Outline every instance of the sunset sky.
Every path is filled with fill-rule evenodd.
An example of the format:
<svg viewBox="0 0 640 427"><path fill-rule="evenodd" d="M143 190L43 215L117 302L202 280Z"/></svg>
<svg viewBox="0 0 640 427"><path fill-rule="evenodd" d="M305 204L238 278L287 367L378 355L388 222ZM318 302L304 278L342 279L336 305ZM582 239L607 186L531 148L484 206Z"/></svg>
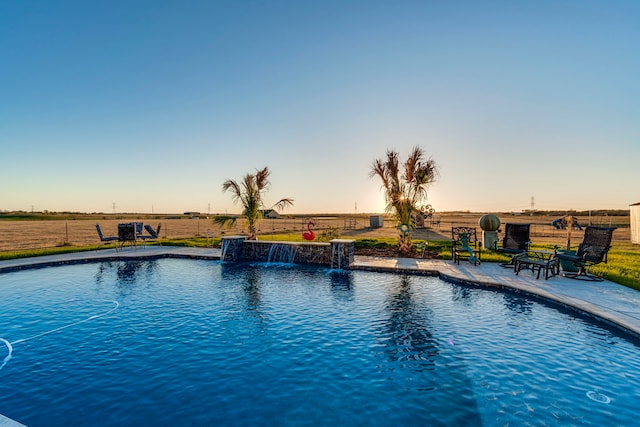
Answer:
<svg viewBox="0 0 640 427"><path fill-rule="evenodd" d="M438 165L441 174L429 191L429 201L437 211L519 211L533 207L540 210L625 209L640 198L640 1L541 0L537 1L247 1L239 0L217 1L22 1L0 0L0 210L107 212L240 212L229 194L222 193L222 183L267 166L272 170L268 204L287 196L296 200L289 213L382 212L384 204L379 179L368 177L372 162L394 148L405 158L413 146L421 146Z"/></svg>

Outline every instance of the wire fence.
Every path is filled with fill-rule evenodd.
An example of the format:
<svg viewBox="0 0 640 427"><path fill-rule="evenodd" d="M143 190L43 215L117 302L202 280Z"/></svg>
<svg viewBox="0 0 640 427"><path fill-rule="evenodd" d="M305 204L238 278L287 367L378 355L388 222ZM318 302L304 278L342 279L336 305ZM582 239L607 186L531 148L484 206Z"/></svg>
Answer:
<svg viewBox="0 0 640 427"><path fill-rule="evenodd" d="M136 218L119 219L115 220L61 220L39 221L0 221L0 251L39 249L67 245L77 246L100 245L100 241L95 224L99 224L105 236L117 236L118 224L133 221L142 221ZM246 222L240 218L233 226L221 228L213 223L209 218L177 219L168 218L155 220L142 220L154 229L161 224L160 239L175 239L199 237L212 238L228 235L243 235L247 232ZM258 223L258 234L264 236L307 231L309 221L313 222L312 229L319 232L326 230L355 230L369 225L362 218L316 217L301 219L264 219Z"/></svg>
<svg viewBox="0 0 640 427"><path fill-rule="evenodd" d="M97 222L105 235L117 235L117 227L119 223L141 220L134 217L114 219L26 221L0 221L0 251L39 249L67 245L79 246L100 245L96 227ZM258 223L258 235L262 238L284 234L307 232L310 220L313 224L311 228L318 235L324 232L336 232L341 236L357 238L396 238L398 234L397 225L393 220L385 218L381 227L371 227L370 217L362 215L338 217L322 216L270 219L264 219ZM160 238L165 239L203 237L211 239L225 235L245 235L247 230L245 220L239 219L233 227L220 228L207 218L160 218L142 220L156 229L159 223L161 227ZM481 233L478 223L481 214L439 215L438 222L426 223L426 227L416 229L414 235L416 239L439 240L447 240L451 238L451 226L466 226L477 227ZM531 223L531 239L533 243L551 243L562 245L566 243L566 230L559 230L553 227L551 223L554 218L517 216L500 218L503 224L507 222ZM630 241L629 217L600 217L596 218L580 218L580 224L585 225L591 224L618 227L614 234L614 241ZM572 230L572 242L577 245L582 239L582 231Z"/></svg>

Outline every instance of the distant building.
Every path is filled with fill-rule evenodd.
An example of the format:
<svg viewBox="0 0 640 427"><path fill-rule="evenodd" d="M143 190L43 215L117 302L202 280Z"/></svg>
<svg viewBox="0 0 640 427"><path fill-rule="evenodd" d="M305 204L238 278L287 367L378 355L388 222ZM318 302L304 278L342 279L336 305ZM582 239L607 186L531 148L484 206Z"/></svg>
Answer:
<svg viewBox="0 0 640 427"><path fill-rule="evenodd" d="M268 210L263 210L262 213L263 218L272 219L277 219L281 218L281 215L276 211L272 209L266 209Z"/></svg>
<svg viewBox="0 0 640 427"><path fill-rule="evenodd" d="M630 227L631 243L640 244L640 202L630 205Z"/></svg>

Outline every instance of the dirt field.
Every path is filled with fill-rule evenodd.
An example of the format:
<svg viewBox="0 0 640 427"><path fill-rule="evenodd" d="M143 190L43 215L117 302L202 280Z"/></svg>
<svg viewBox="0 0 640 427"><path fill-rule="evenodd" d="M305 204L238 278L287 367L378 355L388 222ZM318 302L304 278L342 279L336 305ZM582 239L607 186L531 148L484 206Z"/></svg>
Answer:
<svg viewBox="0 0 640 427"><path fill-rule="evenodd" d="M122 219L86 220L82 219L47 221L20 221L0 220L0 251L20 250L53 247L68 244L79 246L96 245L100 244L95 225L99 223L105 235L117 235L117 223L140 220L135 217ZM364 238L397 237L397 231L392 220L386 220L382 228L371 228L368 215L357 217L325 217L266 219L260 223L259 234L268 238L269 234L280 234L288 232L303 232L309 219L314 221L316 234L330 228L338 229L341 237ZM161 224L161 238L182 238L198 236L218 237L221 233L218 227L213 225L210 219L168 219L143 220L154 228ZM566 231L556 229L550 224L556 217L534 216L516 216L499 214L501 222L531 223L531 238L534 243L556 243L563 246L566 241ZM478 225L479 218L484 214L443 214L439 217L440 223L428 228L416 229L413 238L431 240L450 240L452 226L475 226L481 231ZM614 242L630 242L629 217L625 217L598 217L590 219L593 224L619 227L614 234ZM227 235L243 234L242 221L238 221L237 228L224 230ZM582 240L582 231L572 231L572 241L575 246ZM580 223L586 226L589 222L589 218L580 218Z"/></svg>

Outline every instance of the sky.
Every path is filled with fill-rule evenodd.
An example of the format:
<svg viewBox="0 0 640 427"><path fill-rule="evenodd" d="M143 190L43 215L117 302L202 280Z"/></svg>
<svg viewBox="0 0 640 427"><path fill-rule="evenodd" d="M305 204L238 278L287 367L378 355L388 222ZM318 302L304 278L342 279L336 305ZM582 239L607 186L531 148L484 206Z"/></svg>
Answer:
<svg viewBox="0 0 640 427"><path fill-rule="evenodd" d="M623 209L640 200L640 3L634 0L438 1L329 0L81 1L0 0L0 210L173 213L187 212L239 213L241 209L221 187L227 179L240 181L245 174L269 167L271 188L265 195L267 207L288 196L295 204L282 213L383 213L384 201L380 179L368 176L373 162L395 149L403 160L416 145L438 165L439 175L428 191L428 202L437 211L489 211Z"/></svg>

